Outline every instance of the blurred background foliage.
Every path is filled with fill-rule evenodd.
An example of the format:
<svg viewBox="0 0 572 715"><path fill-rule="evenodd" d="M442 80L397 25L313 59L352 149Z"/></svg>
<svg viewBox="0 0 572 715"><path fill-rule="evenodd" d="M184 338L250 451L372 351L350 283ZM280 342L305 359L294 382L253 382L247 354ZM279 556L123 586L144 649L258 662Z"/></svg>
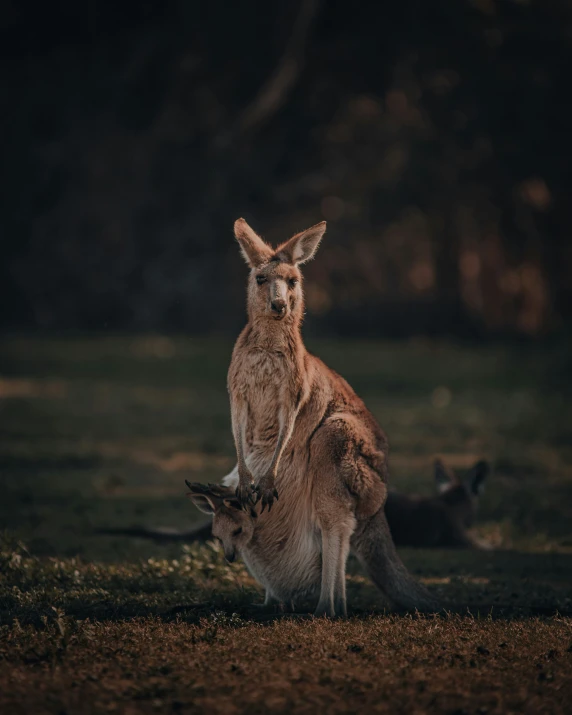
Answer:
<svg viewBox="0 0 572 715"><path fill-rule="evenodd" d="M330 225L318 259L306 269L310 329L322 334L389 335L429 334L542 336L565 329L571 320L572 207L570 70L572 66L572 4L563 0L410 0L354 3L312 0L282 3L169 0L34 3L10 0L0 10L2 113L0 178L3 198L0 276L1 326L6 330L152 330L234 334L244 320L244 270L232 237L232 221L242 214L273 243L324 218Z"/></svg>

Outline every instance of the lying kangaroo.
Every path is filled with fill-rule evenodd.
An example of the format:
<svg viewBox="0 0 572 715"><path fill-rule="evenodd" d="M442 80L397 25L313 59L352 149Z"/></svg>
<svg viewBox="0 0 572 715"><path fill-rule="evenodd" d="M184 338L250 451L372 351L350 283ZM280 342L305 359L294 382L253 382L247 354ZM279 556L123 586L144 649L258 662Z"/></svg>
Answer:
<svg viewBox="0 0 572 715"><path fill-rule="evenodd" d="M407 546L427 548L477 548L486 549L491 547L470 535L467 530L472 526L476 512L478 497L490 469L486 461L479 461L472 467L465 479L461 479L445 466L441 461L437 460L434 467L438 494L433 497L424 497L396 492L389 492L385 507L386 515L395 544L399 546Z"/></svg>
<svg viewBox="0 0 572 715"><path fill-rule="evenodd" d="M238 478L235 485L237 501L246 509L259 498L262 506L246 558L250 569L271 593L282 600L284 588L312 592L318 580L321 584L316 614L332 616L346 612L345 571L351 542L376 584L401 608L428 608L433 604L428 592L409 575L395 551L383 509L387 493L387 438L371 414L346 381L305 349L300 330L304 307L299 266L313 257L326 229L325 221L303 231L275 249L266 244L242 218L235 222L235 236L250 268L247 305L248 321L235 345L228 375L232 428L236 447Z"/></svg>
<svg viewBox="0 0 572 715"><path fill-rule="evenodd" d="M283 538L281 530L276 530L272 519L261 520L254 508L245 509L236 496L234 488L211 484L187 483L193 503L203 512L212 515L212 533L222 544L226 560L232 562L240 554L251 575L265 587L265 606L275 602L288 606L293 610L296 602L309 600L316 596L321 590L320 540L314 535L312 547L304 543L303 539L313 538L307 535L301 540L296 532L292 531L289 537ZM375 584L393 601L403 604L403 592L410 596L414 589L418 589L418 599L427 598L425 592L413 580L397 556L388 529L382 509L369 521L365 529L357 529L351 540L352 550L370 574ZM335 602L335 612L339 615L346 615L345 590L338 592L339 602ZM308 558L308 551L312 552L313 558Z"/></svg>
<svg viewBox="0 0 572 715"><path fill-rule="evenodd" d="M469 534L467 530L474 524L479 498L484 482L491 470L486 461L478 461L464 478L460 478L444 465L440 460L436 460L434 467L434 477L438 492L434 497L426 497L389 490L385 505L385 513L395 545L422 548L472 548L489 550L491 546ZM140 526L97 530L101 534L123 535L154 539L160 542L180 542L207 541L212 535L212 520L188 530L179 530L167 527L150 527ZM224 479L225 483L235 483L237 472L236 468Z"/></svg>

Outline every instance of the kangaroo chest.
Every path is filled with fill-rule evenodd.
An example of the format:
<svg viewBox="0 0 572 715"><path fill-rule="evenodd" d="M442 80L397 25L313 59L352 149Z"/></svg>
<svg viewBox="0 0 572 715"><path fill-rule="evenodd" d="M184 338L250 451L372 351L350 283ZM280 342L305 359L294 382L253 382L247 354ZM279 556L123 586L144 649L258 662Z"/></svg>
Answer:
<svg viewBox="0 0 572 715"><path fill-rule="evenodd" d="M246 423L243 427L245 431L247 457L252 452L267 452L275 447L280 426L280 409L292 400L291 396L294 380L291 360L283 353L257 349L243 351L233 359L229 373L229 389L246 405Z"/></svg>

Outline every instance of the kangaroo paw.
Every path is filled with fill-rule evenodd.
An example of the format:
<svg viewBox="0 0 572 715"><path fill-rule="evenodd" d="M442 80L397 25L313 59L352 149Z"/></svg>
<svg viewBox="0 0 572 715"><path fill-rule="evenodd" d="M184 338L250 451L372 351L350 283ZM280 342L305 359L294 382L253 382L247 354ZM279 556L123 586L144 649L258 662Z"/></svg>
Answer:
<svg viewBox="0 0 572 715"><path fill-rule="evenodd" d="M262 506L260 514L261 512L262 514L267 506L270 513L270 511L275 500L278 500L278 493L274 485L274 477L268 477L262 479L256 489L260 501Z"/></svg>
<svg viewBox="0 0 572 715"><path fill-rule="evenodd" d="M236 497L240 502L244 510L248 510L250 506L255 504L257 500L257 493L256 488L253 482L241 483L239 483L236 489Z"/></svg>

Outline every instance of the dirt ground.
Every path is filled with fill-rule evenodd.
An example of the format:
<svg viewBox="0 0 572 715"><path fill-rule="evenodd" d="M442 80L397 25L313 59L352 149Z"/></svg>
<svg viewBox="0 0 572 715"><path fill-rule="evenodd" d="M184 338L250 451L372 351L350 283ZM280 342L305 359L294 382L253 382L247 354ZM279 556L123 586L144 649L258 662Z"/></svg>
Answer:
<svg viewBox="0 0 572 715"><path fill-rule="evenodd" d="M0 344L0 711L9 713L268 712L570 713L572 688L572 388L568 345L479 347L427 342L394 343L313 341L309 346L349 380L389 434L392 485L402 490L432 493L431 462L437 454L462 471L479 458L487 458L494 468L481 505L477 534L497 547L491 552L402 550L403 560L445 606L436 616L393 615L352 560L348 577L349 620L332 622L305 616L286 617L252 606L262 601L261 590L240 564L226 565L217 545L168 544L96 534L98 528L138 525L188 527L202 518L184 497L184 479L215 481L235 464L224 380L232 343L216 340L111 337L95 339L9 339Z"/></svg>

